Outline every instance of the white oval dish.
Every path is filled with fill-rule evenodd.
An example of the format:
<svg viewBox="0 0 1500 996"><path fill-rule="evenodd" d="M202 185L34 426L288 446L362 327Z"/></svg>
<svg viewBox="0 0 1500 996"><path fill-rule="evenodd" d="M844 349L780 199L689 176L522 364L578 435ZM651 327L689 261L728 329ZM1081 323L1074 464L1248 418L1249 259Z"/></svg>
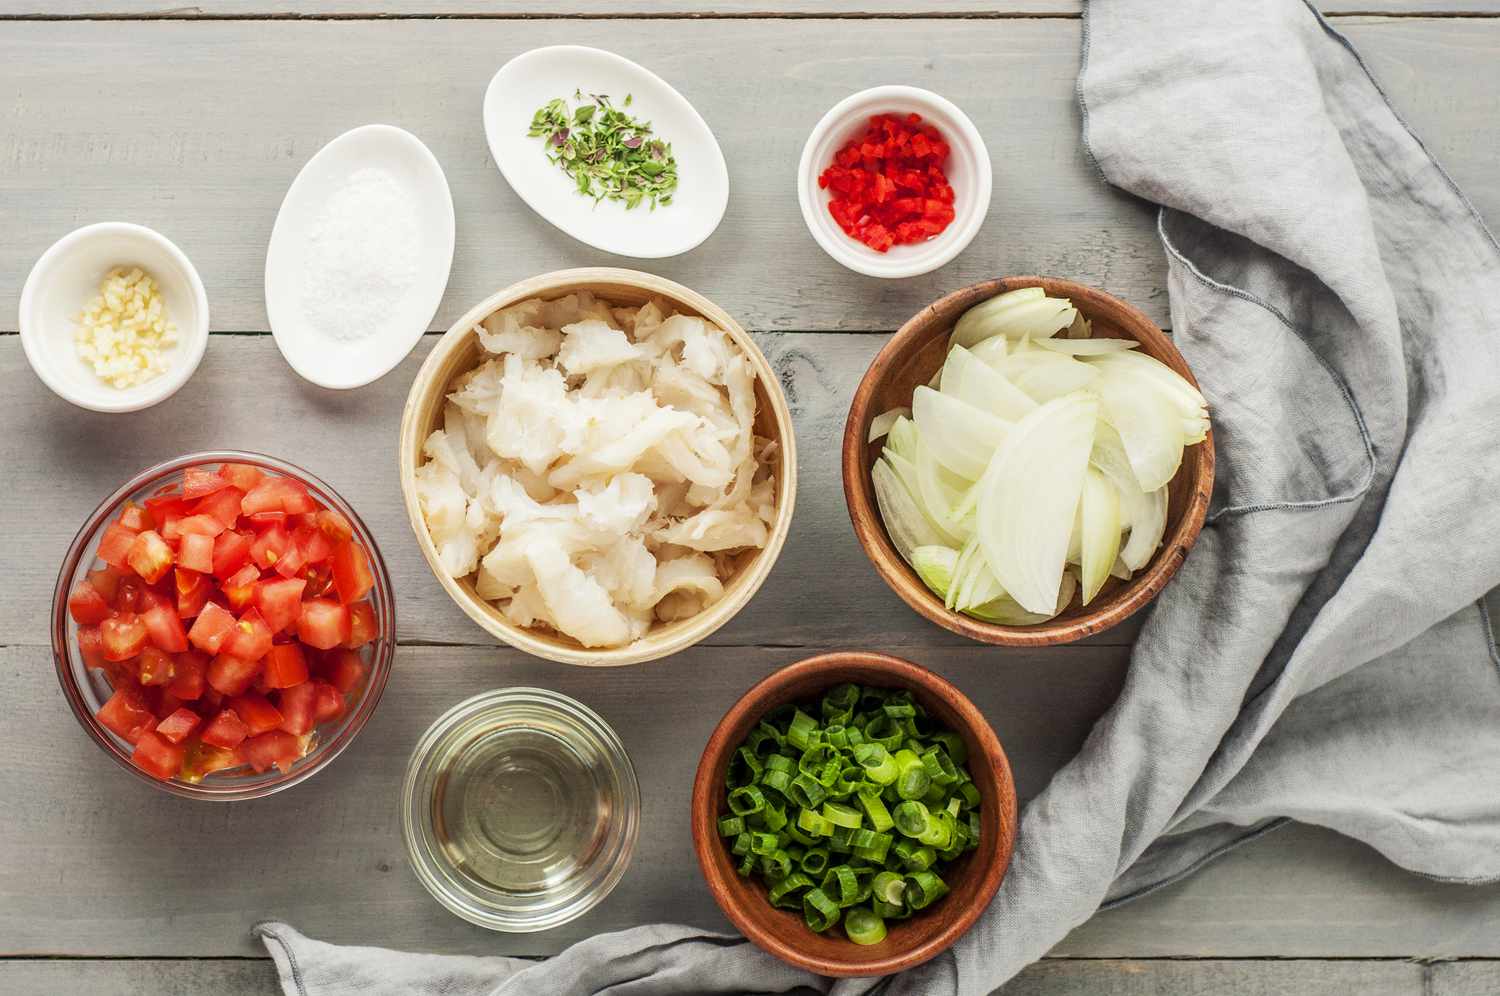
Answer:
<svg viewBox="0 0 1500 996"><path fill-rule="evenodd" d="M728 172L722 152L708 125L684 96L655 74L617 54L584 46L562 45L533 49L510 60L492 77L483 102L483 121L492 157L511 187L539 215L575 239L605 251L633 258L663 258L683 254L703 242L719 225L728 201ZM570 176L546 158L544 139L527 135L535 112L554 98L572 99L575 91L608 95L621 107L627 94L633 98L627 113L652 125L654 135L670 144L678 165L678 187L671 204L652 211L647 203L628 210L620 201L594 201L580 194Z"/></svg>
<svg viewBox="0 0 1500 996"><path fill-rule="evenodd" d="M905 278L927 273L951 261L973 240L988 213L992 192L992 167L985 143L970 119L956 105L934 92L910 86L886 85L857 92L832 107L814 128L805 144L798 169L798 196L804 219L815 240L835 260L855 272L880 278ZM954 193L955 218L941 234L920 243L893 246L885 253L879 253L846 234L827 211L831 195L818 186L818 177L832 161L837 151L865 128L871 115L916 113L939 130L952 149L944 169Z"/></svg>
<svg viewBox="0 0 1500 996"><path fill-rule="evenodd" d="M330 389L349 389L369 384L394 368L411 350L427 330L446 289L454 252L455 218L451 194L441 166L424 144L411 133L393 126L376 124L358 127L335 138L308 160L291 184L282 203L268 245L265 270L265 298L269 322L278 347L295 372L312 383ZM420 244L415 252L415 271L396 306L359 338L340 339L320 328L308 313L307 296L317 291L307 286L314 229L326 203L359 171L372 168L387 174L403 191L414 208Z"/></svg>
<svg viewBox="0 0 1500 996"><path fill-rule="evenodd" d="M194 266L177 246L154 230L131 223L107 222L85 226L64 236L40 257L27 278L20 300L18 329L26 358L43 382L59 396L77 406L98 412L130 412L147 408L171 396L191 377L205 353L209 335L209 307L204 287ZM97 296L101 280L115 266L139 266L156 280L170 320L177 327L178 343L169 350L170 367L158 377L133 387L118 390L100 379L78 355L74 342L77 315Z"/></svg>

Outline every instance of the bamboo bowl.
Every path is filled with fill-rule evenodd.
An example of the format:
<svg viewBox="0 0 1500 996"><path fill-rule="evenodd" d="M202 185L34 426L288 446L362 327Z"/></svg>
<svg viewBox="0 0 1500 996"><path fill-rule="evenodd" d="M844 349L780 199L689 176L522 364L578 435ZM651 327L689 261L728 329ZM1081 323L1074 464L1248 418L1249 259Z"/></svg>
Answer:
<svg viewBox="0 0 1500 996"><path fill-rule="evenodd" d="M1213 434L1184 450L1182 465L1168 486L1168 513L1162 544L1152 559L1127 582L1111 577L1087 608L1080 605L1077 597L1060 615L1046 622L1027 626L1010 626L987 623L948 609L899 554L885 531L875 499L870 473L882 443L867 443L870 421L878 414L895 407L910 405L915 387L928 382L940 367L948 350L950 332L959 317L974 304L1021 287L1041 286L1049 295L1067 297L1093 324L1093 337L1136 339L1142 352L1166 364L1196 386L1197 382L1179 351L1165 333L1136 308L1105 292L1070 281L1024 275L981 282L945 296L907 321L880 351L857 388L846 423L842 454L842 470L846 500L856 536L879 574L898 596L924 617L949 630L984 643L1030 647L1069 643L1112 628L1151 601L1175 574L1201 531L1213 486L1215 458Z"/></svg>
<svg viewBox="0 0 1500 996"><path fill-rule="evenodd" d="M1017 823L1017 801L1009 762L996 736L976 706L953 685L927 669L901 659L868 651L835 652L805 659L777 671L748 690L716 726L699 763L691 797L691 829L696 856L712 896L729 919L753 943L786 962L825 975L849 977L885 976L925 962L948 948L973 925L989 905L1004 878L1013 853ZM757 878L740 878L726 841L717 834L717 820L726 810L725 774L731 757L762 717L778 705L816 697L832 686L847 682L870 686L906 689L941 725L959 734L968 750L968 767L981 797L980 846L956 859L942 875L951 892L911 919L888 921L885 941L862 947L837 932L818 934L808 929L800 912L771 906L765 885Z"/></svg>
<svg viewBox="0 0 1500 996"><path fill-rule="evenodd" d="M406 403L400 429L398 460L405 507L419 546L435 577L458 606L478 625L505 643L538 657L582 666L615 666L639 663L665 657L703 640L730 620L752 597L768 575L782 548L792 519L796 488L796 454L790 411L778 379L752 339L725 311L692 290L651 274L617 268L583 268L549 273L521 281L488 297L462 316L442 337L419 369ZM453 378L479 365L483 352L473 328L484 318L499 309L532 297L551 299L584 289L615 305L635 306L654 298L667 299L682 313L698 315L722 327L750 360L756 372L756 433L777 441L775 474L777 514L765 548L742 552L721 599L694 617L655 626L633 644L617 648L586 648L570 638L547 630L517 626L475 592L472 578L453 579L442 570L416 496L415 475L424 441L440 424L446 396Z"/></svg>

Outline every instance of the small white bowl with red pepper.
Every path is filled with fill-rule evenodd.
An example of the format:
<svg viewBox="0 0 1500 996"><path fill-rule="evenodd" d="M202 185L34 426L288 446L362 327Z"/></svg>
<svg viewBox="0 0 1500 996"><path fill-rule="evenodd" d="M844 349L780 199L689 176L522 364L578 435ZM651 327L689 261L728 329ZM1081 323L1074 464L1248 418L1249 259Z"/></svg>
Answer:
<svg viewBox="0 0 1500 996"><path fill-rule="evenodd" d="M368 720L380 698L394 656L394 602L388 573L368 529L331 487L288 463L255 454L225 451L188 455L143 471L105 500L76 536L59 573L53 608L53 649L61 687L78 720L103 750L135 776L175 795L224 801L266 796L307 778L343 750Z"/></svg>
<svg viewBox="0 0 1500 996"><path fill-rule="evenodd" d="M880 278L903 278L925 274L950 262L973 240L987 215L992 193L992 167L985 143L970 119L954 104L934 92L910 86L888 85L860 91L837 103L815 126L804 147L798 170L798 196L804 219L814 239L835 260L855 272Z"/></svg>

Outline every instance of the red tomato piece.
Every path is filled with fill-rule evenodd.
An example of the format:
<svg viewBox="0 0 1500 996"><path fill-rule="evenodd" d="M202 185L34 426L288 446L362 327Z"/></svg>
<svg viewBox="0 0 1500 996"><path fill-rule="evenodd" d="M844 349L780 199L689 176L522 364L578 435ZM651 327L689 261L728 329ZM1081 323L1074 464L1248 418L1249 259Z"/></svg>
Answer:
<svg viewBox="0 0 1500 996"><path fill-rule="evenodd" d="M279 524L274 524L262 530L252 543L250 550L250 558L263 570L272 570L290 547L290 539L284 528Z"/></svg>
<svg viewBox="0 0 1500 996"><path fill-rule="evenodd" d="M179 744L185 739L199 726L201 719L198 714L190 709L180 707L159 722L154 732L174 744Z"/></svg>
<svg viewBox="0 0 1500 996"><path fill-rule="evenodd" d="M249 557L254 538L249 534L229 530L216 537L212 565L212 573L221 579L228 578L241 568Z"/></svg>
<svg viewBox="0 0 1500 996"><path fill-rule="evenodd" d="M203 743L222 748L233 750L249 735L248 730L244 723L233 709L223 709L204 728L200 738Z"/></svg>
<svg viewBox="0 0 1500 996"><path fill-rule="evenodd" d="M316 694L314 706L314 714L315 722L320 724L334 720L342 716L346 708L346 703L342 694L332 685L326 682L316 681L311 683L316 689Z"/></svg>
<svg viewBox="0 0 1500 996"><path fill-rule="evenodd" d="M135 765L158 779L171 780L181 769L186 753L183 747L170 741L154 732L146 732L138 739L131 759Z"/></svg>
<svg viewBox="0 0 1500 996"><path fill-rule="evenodd" d="M88 668L104 670L108 668L108 660L104 653L99 626L79 626L76 632L76 637L81 657Z"/></svg>
<svg viewBox="0 0 1500 996"><path fill-rule="evenodd" d="M104 595L92 584L86 580L80 580L73 585L68 598L68 610L75 622L82 625L94 625L102 622L110 615L111 609Z"/></svg>
<svg viewBox="0 0 1500 996"><path fill-rule="evenodd" d="M174 559L172 551L160 534L152 530L147 530L136 535L127 554L127 562L131 569L149 584L153 584L162 578L172 566Z"/></svg>
<svg viewBox="0 0 1500 996"><path fill-rule="evenodd" d="M317 564L328 560L333 554L336 544L315 523L305 522L298 526L293 536L293 544L300 553L304 564Z"/></svg>
<svg viewBox="0 0 1500 996"><path fill-rule="evenodd" d="M221 591L233 610L242 611L251 601L254 595L257 583L260 579L260 571L252 564L248 563L223 583Z"/></svg>
<svg viewBox="0 0 1500 996"><path fill-rule="evenodd" d="M246 519L258 530L273 525L284 525L287 518L286 513L277 509L270 511L263 511L247 515Z"/></svg>
<svg viewBox="0 0 1500 996"><path fill-rule="evenodd" d="M260 673L263 666L259 660L248 660L224 653L213 658L206 669L206 682L214 690L225 696L240 695L250 688L251 684Z"/></svg>
<svg viewBox="0 0 1500 996"><path fill-rule="evenodd" d="M369 672L369 666L356 651L344 650L334 655L329 673L330 681L339 692L346 695L350 694L363 684Z"/></svg>
<svg viewBox="0 0 1500 996"><path fill-rule="evenodd" d="M133 503L127 503L122 510L118 520L122 526L135 532L139 532L152 529L155 523L151 513L144 508Z"/></svg>
<svg viewBox="0 0 1500 996"><path fill-rule="evenodd" d="M119 570L111 566L107 566L89 571L86 576L88 583L94 587L105 600L113 602L117 594L122 575Z"/></svg>
<svg viewBox="0 0 1500 996"><path fill-rule="evenodd" d="M121 580L117 590L114 608L120 612L139 612L143 606L142 594L144 589L140 580L132 575Z"/></svg>
<svg viewBox="0 0 1500 996"><path fill-rule="evenodd" d="M181 653L188 650L187 635L181 619L173 606L169 603L154 605L141 616L147 631L148 637L154 646L168 653Z"/></svg>
<svg viewBox="0 0 1500 996"><path fill-rule="evenodd" d="M307 661L300 645L296 643L274 645L267 654L264 661L264 673L266 686L271 689L284 689L306 682L308 678Z"/></svg>
<svg viewBox="0 0 1500 996"><path fill-rule="evenodd" d="M284 772L289 772L293 764L303 753L303 746L298 737L281 730L274 730L245 740L237 750L237 757L258 772L264 772L274 765Z"/></svg>
<svg viewBox="0 0 1500 996"><path fill-rule="evenodd" d="M183 517L179 522L179 528L184 537L191 535L201 535L211 537L216 537L228 528L221 520L211 514L199 513Z"/></svg>
<svg viewBox="0 0 1500 996"><path fill-rule="evenodd" d="M224 463L219 470L220 476L243 492L249 492L264 479L264 473L256 467L250 465L237 463Z"/></svg>
<svg viewBox="0 0 1500 996"><path fill-rule="evenodd" d="M208 602L213 587L207 577L193 570L179 567L174 571L177 594L177 611L180 618L187 619L197 616Z"/></svg>
<svg viewBox="0 0 1500 996"><path fill-rule="evenodd" d="M357 649L371 642L378 634L378 625L373 607L368 601L361 601L349 606L350 620L350 634L343 646L350 649Z"/></svg>
<svg viewBox="0 0 1500 996"><path fill-rule="evenodd" d="M248 693L236 697L231 700L230 706L241 719L252 737L279 728L283 721L283 714L263 696L255 693Z"/></svg>
<svg viewBox="0 0 1500 996"><path fill-rule="evenodd" d="M318 506L300 483L284 477L268 477L261 481L256 487L246 494L243 504L244 514L279 510L289 515L316 511Z"/></svg>
<svg viewBox="0 0 1500 996"><path fill-rule="evenodd" d="M127 557L138 532L129 529L117 523L110 523L102 535L96 555L107 564L120 569L129 569Z"/></svg>
<svg viewBox="0 0 1500 996"><path fill-rule="evenodd" d="M339 646L348 640L350 633L350 616L347 608L335 600L321 598L303 602L298 623L298 637L305 644L320 649L331 649Z"/></svg>
<svg viewBox="0 0 1500 996"><path fill-rule="evenodd" d="M255 604L273 633L279 633L296 624L300 614L302 594L307 584L306 580L273 578L260 581L256 586L254 600Z"/></svg>
<svg viewBox="0 0 1500 996"><path fill-rule="evenodd" d="M202 696L206 681L207 660L203 655L190 651L176 654L174 661L174 678L166 690L183 701L197 700Z"/></svg>
<svg viewBox="0 0 1500 996"><path fill-rule="evenodd" d="M147 686L162 686L172 681L175 676L175 663L169 655L154 646L147 646L141 651L137 668L138 677L141 684Z"/></svg>
<svg viewBox="0 0 1500 996"><path fill-rule="evenodd" d="M258 610L252 606L243 613L223 646L224 652L249 660L258 661L268 653L272 646L273 632Z"/></svg>
<svg viewBox="0 0 1500 996"><path fill-rule="evenodd" d="M232 529L242 512L243 491L234 487L226 487L200 500L194 507L195 514L203 514L211 516L228 528Z"/></svg>
<svg viewBox="0 0 1500 996"><path fill-rule="evenodd" d="M201 782L205 776L219 770L235 767L240 763L232 749L223 749L198 741L191 740L185 745L186 755L179 777L184 781L195 784Z"/></svg>
<svg viewBox="0 0 1500 996"><path fill-rule="evenodd" d="M96 713L96 719L108 730L133 743L142 729L147 727L156 719L138 689L126 687L115 689L111 697Z"/></svg>
<svg viewBox="0 0 1500 996"><path fill-rule="evenodd" d="M351 539L353 534L352 527L347 518L336 510L324 508L315 513L315 522L319 529L327 535L329 539L335 543Z"/></svg>
<svg viewBox="0 0 1500 996"><path fill-rule="evenodd" d="M230 482L217 471L202 467L190 467L184 470L182 486L182 497L189 500L201 498L219 491L228 486Z"/></svg>
<svg viewBox="0 0 1500 996"><path fill-rule="evenodd" d="M311 732L315 725L315 717L317 690L312 682L304 681L298 684L282 689L279 694L279 708L282 715L281 729L296 736L301 736Z"/></svg>
<svg viewBox="0 0 1500 996"><path fill-rule="evenodd" d="M149 512L154 523L163 523L169 514L180 517L189 513L189 503L181 497L180 493L163 493L144 500L145 509Z"/></svg>
<svg viewBox="0 0 1500 996"><path fill-rule="evenodd" d="M347 541L334 548L332 559L332 577L340 600L346 604L356 602L365 597L373 587L374 581L364 549L352 541Z"/></svg>
<svg viewBox="0 0 1500 996"><path fill-rule="evenodd" d="M209 602L204 605L188 635L189 641L200 650L207 654L217 654L235 627L236 623L235 617L227 610L215 603Z"/></svg>
<svg viewBox="0 0 1500 996"><path fill-rule="evenodd" d="M331 571L328 565L316 565L306 569L303 573L307 586L304 592L304 598L323 597L333 592L333 587Z"/></svg>
<svg viewBox="0 0 1500 996"><path fill-rule="evenodd" d="M101 622L99 629L102 647L106 660L118 662L138 655L146 645L147 637L147 630L143 621L134 612L122 612Z"/></svg>
<svg viewBox="0 0 1500 996"><path fill-rule="evenodd" d="M202 574L211 573L213 564L214 538L205 534L185 533L182 537L177 559L180 566Z"/></svg>

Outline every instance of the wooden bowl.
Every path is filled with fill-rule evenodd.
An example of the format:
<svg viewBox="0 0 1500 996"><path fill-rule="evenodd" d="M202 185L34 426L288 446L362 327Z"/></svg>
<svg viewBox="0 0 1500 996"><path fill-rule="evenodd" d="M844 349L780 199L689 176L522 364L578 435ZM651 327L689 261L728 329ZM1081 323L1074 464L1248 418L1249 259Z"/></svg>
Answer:
<svg viewBox="0 0 1500 996"><path fill-rule="evenodd" d="M547 273L515 284L488 297L462 316L441 338L419 370L409 394L400 427L399 472L408 517L426 561L443 588L472 620L500 640L539 657L575 665L616 666L663 658L702 640L725 624L750 600L768 575L783 546L792 518L796 488L796 453L790 410L778 379L753 340L726 312L694 291L651 274L616 268L584 268ZM472 578L452 579L443 571L422 515L415 488L415 475L424 441L440 425L445 399L454 378L480 364L483 352L473 329L480 321L498 309L535 297L550 299L585 289L614 305L640 305L653 298L667 299L681 313L698 315L721 327L749 358L756 373L756 434L777 441L775 474L777 513L765 548L742 552L719 600L695 617L655 626L636 642L620 648L588 648L556 632L517 626L475 592Z"/></svg>
<svg viewBox="0 0 1500 996"><path fill-rule="evenodd" d="M1197 382L1182 356L1165 333L1136 308L1103 291L1062 279L1022 276L985 281L947 295L908 320L877 355L855 393L846 424L841 458L845 495L856 536L884 581L913 609L944 628L984 643L1031 647L1068 643L1111 628L1151 601L1175 573L1200 533L1212 491L1215 459L1213 434L1184 450L1182 465L1168 486L1168 515L1161 548L1128 582L1111 577L1087 608L1076 598L1060 615L1044 623L1024 626L994 625L948 609L896 550L884 528L874 496L871 471L882 444L866 442L871 418L894 407L910 405L916 385L928 383L946 358L951 330L962 313L981 301L1018 288L1040 286L1048 295L1066 297L1093 323L1093 336L1135 339L1143 352L1160 360L1196 386Z"/></svg>
<svg viewBox="0 0 1500 996"><path fill-rule="evenodd" d="M739 930L761 948L787 962L824 975L852 977L879 976L903 970L933 958L954 943L978 919L995 895L1011 860L1017 824L1017 800L1008 760L995 734L973 703L948 681L910 662L874 652L834 652L805 659L779 670L750 689L727 713L711 735L696 773L691 802L691 826L696 855L714 900ZM888 937L878 945L858 946L839 933L817 934L807 928L799 912L770 906L766 887L756 878L740 878L728 845L717 834L717 819L727 811L725 781L729 760L761 717L781 704L815 697L828 688L844 682L906 689L940 724L960 734L968 750L968 767L981 796L981 844L951 864L942 876L952 892L908 920L887 922Z"/></svg>

